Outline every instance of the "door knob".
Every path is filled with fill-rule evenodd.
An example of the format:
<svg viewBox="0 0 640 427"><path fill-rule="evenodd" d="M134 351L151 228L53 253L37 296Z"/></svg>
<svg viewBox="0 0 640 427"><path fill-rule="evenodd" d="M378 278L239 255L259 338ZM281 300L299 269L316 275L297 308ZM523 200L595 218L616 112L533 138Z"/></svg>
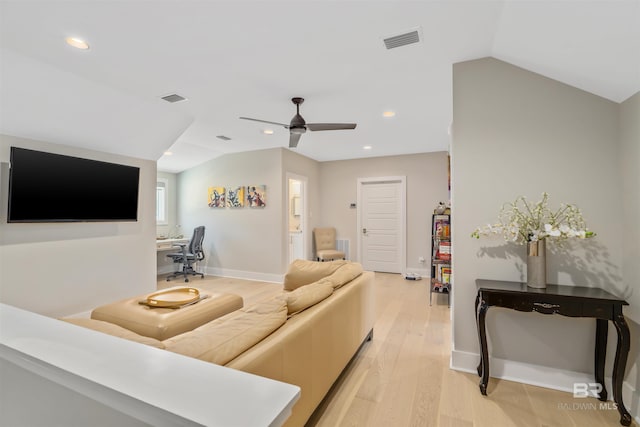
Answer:
<svg viewBox="0 0 640 427"><path fill-rule="evenodd" d="M365 228L362 229L363 234L366 234L367 233L367 229Z"/></svg>

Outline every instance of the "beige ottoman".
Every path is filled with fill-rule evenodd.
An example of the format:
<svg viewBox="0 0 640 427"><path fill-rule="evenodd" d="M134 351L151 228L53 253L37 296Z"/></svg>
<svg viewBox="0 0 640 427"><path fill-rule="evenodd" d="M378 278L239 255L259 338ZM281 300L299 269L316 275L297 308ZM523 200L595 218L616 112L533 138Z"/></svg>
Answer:
<svg viewBox="0 0 640 427"><path fill-rule="evenodd" d="M161 341L194 329L210 321L243 307L243 300L240 296L232 294L214 293L198 289L201 296L210 296L194 304L177 309L165 308L153 308L139 304L139 301L146 299L146 295L134 297L98 307L92 311L91 318L115 324L144 336L151 337Z"/></svg>

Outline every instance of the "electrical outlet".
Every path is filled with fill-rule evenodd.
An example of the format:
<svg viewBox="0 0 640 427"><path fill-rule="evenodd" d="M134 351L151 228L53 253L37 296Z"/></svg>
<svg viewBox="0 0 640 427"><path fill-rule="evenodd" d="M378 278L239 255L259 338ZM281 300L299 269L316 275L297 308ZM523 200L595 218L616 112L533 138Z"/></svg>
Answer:
<svg viewBox="0 0 640 427"><path fill-rule="evenodd" d="M424 257L422 256L419 257L419 262L422 263L424 263L426 261Z"/></svg>

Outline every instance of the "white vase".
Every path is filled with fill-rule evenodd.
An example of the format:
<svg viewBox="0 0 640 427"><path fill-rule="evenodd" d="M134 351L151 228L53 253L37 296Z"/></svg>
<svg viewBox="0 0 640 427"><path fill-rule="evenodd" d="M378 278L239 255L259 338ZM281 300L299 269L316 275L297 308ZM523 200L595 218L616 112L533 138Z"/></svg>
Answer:
<svg viewBox="0 0 640 427"><path fill-rule="evenodd" d="M546 288L547 284L546 275L546 240L542 239L534 242L527 242L527 286L534 288Z"/></svg>

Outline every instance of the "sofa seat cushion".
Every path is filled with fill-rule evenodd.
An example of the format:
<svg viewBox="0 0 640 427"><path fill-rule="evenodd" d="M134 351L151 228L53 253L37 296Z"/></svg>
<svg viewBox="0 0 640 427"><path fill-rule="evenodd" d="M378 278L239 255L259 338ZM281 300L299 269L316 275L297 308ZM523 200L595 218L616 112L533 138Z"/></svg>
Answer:
<svg viewBox="0 0 640 427"><path fill-rule="evenodd" d="M61 318L60 320L76 325L121 338L127 339L132 341L162 349L166 348L163 343L153 338L143 336L115 324L89 318Z"/></svg>
<svg viewBox="0 0 640 427"><path fill-rule="evenodd" d="M338 260L330 262L318 262L298 259L291 263L285 276L283 286L284 290L291 291L297 289L298 287L310 284L332 274L341 267L348 263L343 260Z"/></svg>
<svg viewBox="0 0 640 427"><path fill-rule="evenodd" d="M165 348L170 351L220 365L224 365L265 338L287 321L287 310L285 301L281 298L275 298L267 302L234 312L199 327L194 330L163 341Z"/></svg>
<svg viewBox="0 0 640 427"><path fill-rule="evenodd" d="M295 290L285 294L288 313L290 316L300 312L322 301L328 297L333 293L333 287L330 283L320 282L316 282L311 284L299 287Z"/></svg>

